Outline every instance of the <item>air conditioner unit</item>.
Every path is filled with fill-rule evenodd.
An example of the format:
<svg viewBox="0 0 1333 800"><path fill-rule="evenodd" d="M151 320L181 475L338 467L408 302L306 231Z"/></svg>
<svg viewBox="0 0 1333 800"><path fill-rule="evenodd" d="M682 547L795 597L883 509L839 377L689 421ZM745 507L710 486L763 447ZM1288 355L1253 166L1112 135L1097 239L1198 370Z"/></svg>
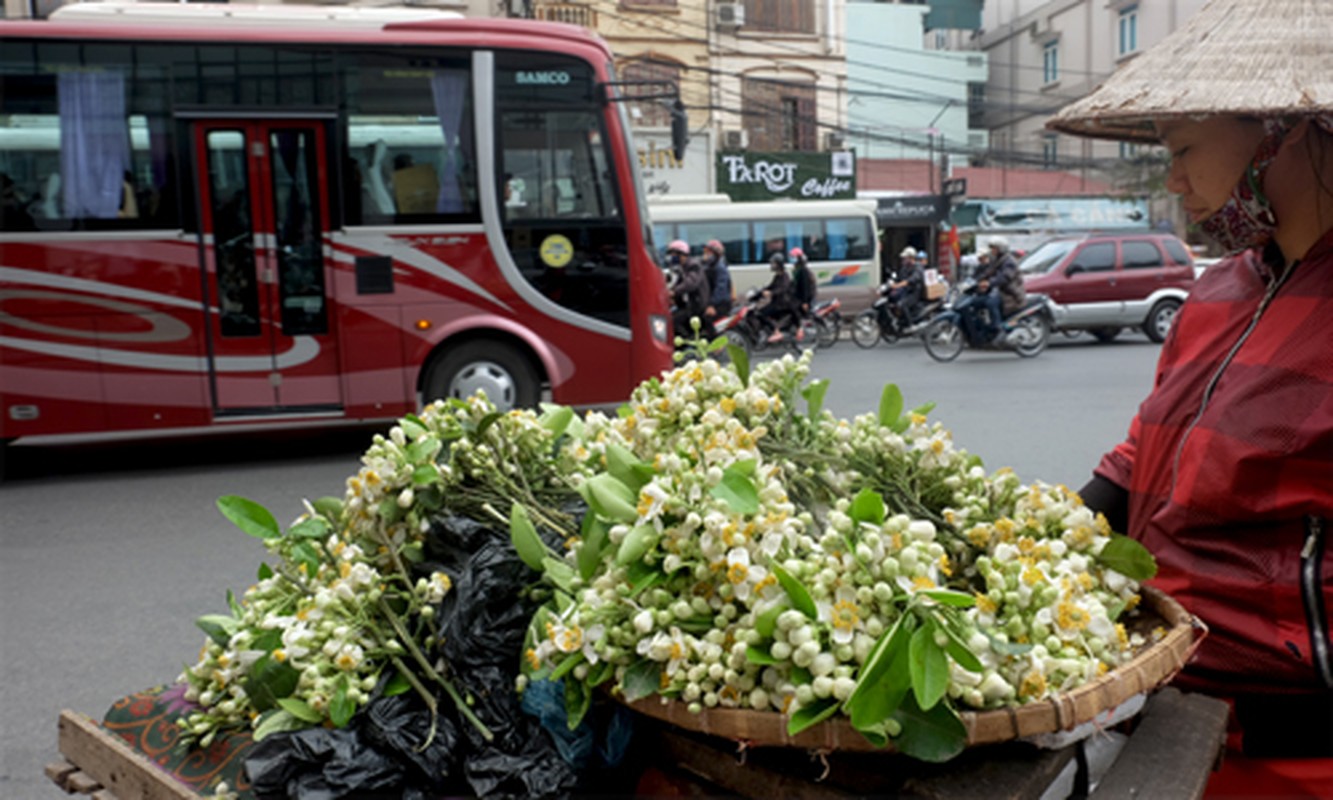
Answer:
<svg viewBox="0 0 1333 800"><path fill-rule="evenodd" d="M837 151L846 149L846 142L844 134L837 132L827 132L825 135L825 149L829 151Z"/></svg>
<svg viewBox="0 0 1333 800"><path fill-rule="evenodd" d="M748 134L746 130L742 129L736 129L734 130L726 130L723 134L723 149L730 150L739 150L747 148L748 144Z"/></svg>
<svg viewBox="0 0 1333 800"><path fill-rule="evenodd" d="M720 30L734 30L742 26L745 20L745 6L739 2L717 2L715 10L716 27Z"/></svg>

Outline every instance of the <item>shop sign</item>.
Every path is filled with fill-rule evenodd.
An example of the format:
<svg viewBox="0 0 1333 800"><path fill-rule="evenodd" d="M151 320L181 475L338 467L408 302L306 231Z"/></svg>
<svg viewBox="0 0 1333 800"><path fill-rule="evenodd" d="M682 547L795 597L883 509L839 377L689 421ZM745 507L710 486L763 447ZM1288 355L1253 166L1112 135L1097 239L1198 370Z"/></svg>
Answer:
<svg viewBox="0 0 1333 800"><path fill-rule="evenodd" d="M727 194L735 201L769 200L782 198L806 200L825 199L854 199L856 195L856 173L854 153L850 151L765 153L742 151L725 151L717 155L716 187L719 193Z"/></svg>
<svg viewBox="0 0 1333 800"><path fill-rule="evenodd" d="M691 133L683 158L677 159L673 154L669 129L634 129L634 139L645 195L651 196L672 195L704 195L714 193L711 183L712 145L711 131Z"/></svg>

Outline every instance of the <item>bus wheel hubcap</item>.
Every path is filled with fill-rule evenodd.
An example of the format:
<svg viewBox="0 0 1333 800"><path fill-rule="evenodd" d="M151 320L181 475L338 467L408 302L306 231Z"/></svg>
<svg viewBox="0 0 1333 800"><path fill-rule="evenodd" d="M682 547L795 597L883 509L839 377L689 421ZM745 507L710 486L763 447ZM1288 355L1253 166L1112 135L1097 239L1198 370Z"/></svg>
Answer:
<svg viewBox="0 0 1333 800"><path fill-rule="evenodd" d="M499 408L513 407L515 399L515 389L513 377L501 366L493 362L475 362L464 367L452 381L450 396L462 399L470 397L480 390L484 390L488 399Z"/></svg>

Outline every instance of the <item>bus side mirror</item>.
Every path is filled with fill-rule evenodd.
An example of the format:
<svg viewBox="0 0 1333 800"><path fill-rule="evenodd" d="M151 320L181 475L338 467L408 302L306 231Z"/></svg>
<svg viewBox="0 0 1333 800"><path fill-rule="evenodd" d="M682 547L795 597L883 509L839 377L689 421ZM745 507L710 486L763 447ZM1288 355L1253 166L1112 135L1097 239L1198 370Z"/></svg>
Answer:
<svg viewBox="0 0 1333 800"><path fill-rule="evenodd" d="M686 147L688 143L688 117L683 103L678 97L671 106L671 140L673 155L677 161L683 160Z"/></svg>

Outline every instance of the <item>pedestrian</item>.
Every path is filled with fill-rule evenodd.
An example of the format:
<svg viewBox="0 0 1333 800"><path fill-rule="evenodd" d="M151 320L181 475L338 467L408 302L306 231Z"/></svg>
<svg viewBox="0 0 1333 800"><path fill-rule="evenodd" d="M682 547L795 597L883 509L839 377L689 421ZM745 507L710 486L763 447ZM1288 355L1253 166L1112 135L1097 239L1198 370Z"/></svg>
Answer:
<svg viewBox="0 0 1333 800"><path fill-rule="evenodd" d="M1172 157L1165 187L1181 196L1189 220L1230 255L1203 274L1182 306L1162 350L1153 389L1139 408L1126 439L1103 457L1081 493L1086 503L1154 552L1160 569L1155 583L1203 621L1210 631L1177 680L1185 688L1212 693L1231 702L1234 746L1209 784L1211 793L1328 797L1333 786L1333 655L1330 651L1329 611L1333 611L1333 421L1333 46L1333 5L1325 0L1212 0L1183 26L1124 66L1096 91L1062 110L1047 124L1066 133L1164 144Z"/></svg>

